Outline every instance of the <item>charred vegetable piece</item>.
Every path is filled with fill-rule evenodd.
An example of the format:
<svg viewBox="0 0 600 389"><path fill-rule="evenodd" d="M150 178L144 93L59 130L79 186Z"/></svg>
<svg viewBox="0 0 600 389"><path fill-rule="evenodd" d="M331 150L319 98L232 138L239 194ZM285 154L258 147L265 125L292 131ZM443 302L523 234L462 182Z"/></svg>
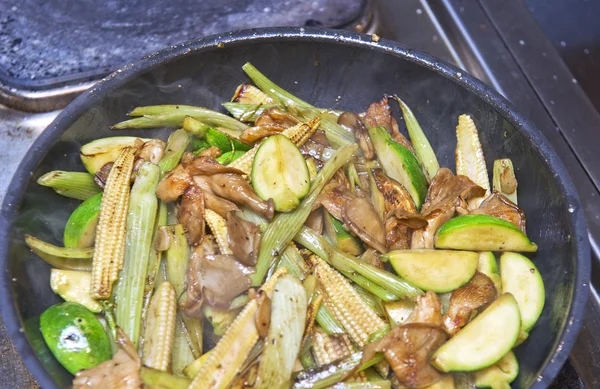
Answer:
<svg viewBox="0 0 600 389"><path fill-rule="evenodd" d="M510 350L502 359L495 364L482 370L475 372L475 385L479 388L506 389L510 389L510 383L517 377L519 370L519 365L515 354Z"/></svg>
<svg viewBox="0 0 600 389"><path fill-rule="evenodd" d="M510 293L505 293L494 302L458 333L436 351L431 361L434 366L443 372L456 371L473 371L483 369L496 363L508 352L512 349L518 337L521 325L521 319L517 302Z"/></svg>
<svg viewBox="0 0 600 389"><path fill-rule="evenodd" d="M47 345L56 358L70 373L74 374L81 370L91 368L111 358L111 350L108 337L102 325L93 313L81 305L73 302L66 302L49 308L40 316L40 329Z"/></svg>
<svg viewBox="0 0 600 389"><path fill-rule="evenodd" d="M513 224L499 218L485 215L463 215L450 220L440 227L437 232L435 238L435 248L462 250L487 251L509 251L532 252L537 251L537 245L529 240L529 238L517 227Z"/></svg>
<svg viewBox="0 0 600 389"><path fill-rule="evenodd" d="M64 231L63 240L65 247L84 248L94 247L96 231L102 198L102 194L99 193L82 202L72 213L68 220Z"/></svg>
<svg viewBox="0 0 600 389"><path fill-rule="evenodd" d="M408 149L392 139L384 127L375 127L369 129L369 133L377 154L379 160L386 174L391 178L402 184L410 194L418 210L425 200L427 193L427 180L418 161L412 152Z"/></svg>
<svg viewBox="0 0 600 389"><path fill-rule="evenodd" d="M273 99L268 95L255 86L251 84L243 83L237 87L231 100L233 102L252 104L269 104L273 103Z"/></svg>
<svg viewBox="0 0 600 389"><path fill-rule="evenodd" d="M506 158L506 159L495 160L493 170L493 187L494 191L497 191L506 197L515 204L518 204L517 189L518 184L516 179L513 165L510 159Z"/></svg>
<svg viewBox="0 0 600 389"><path fill-rule="evenodd" d="M390 261L396 272L404 279L416 286L424 290L431 290L440 293L451 291L457 289L468 282L475 273L478 261L478 253L465 251L415 249L411 250L401 250L393 251L383 256Z"/></svg>
<svg viewBox="0 0 600 389"><path fill-rule="evenodd" d="M486 190L486 192L483 198L475 198L468 203L476 208L481 202L490 192L490 184L484 156L477 129L473 120L469 115L464 114L459 116L456 131L457 138L456 157L456 169L457 175L463 175L468 177L475 183Z"/></svg>
<svg viewBox="0 0 600 389"><path fill-rule="evenodd" d="M95 184L93 176L84 172L52 171L45 174L36 181L40 185L53 188L58 194L80 200L86 200L100 193L101 189Z"/></svg>
<svg viewBox="0 0 600 389"><path fill-rule="evenodd" d="M49 243L40 240L30 235L25 235L25 241L32 251L46 262L59 269L71 270L90 271L92 270L92 258L94 254L94 248L66 248L55 246Z"/></svg>
<svg viewBox="0 0 600 389"><path fill-rule="evenodd" d="M161 160L159 164L161 174L164 174L174 169L179 164L180 160L190 141L191 137L185 130L181 129L173 132L169 137L164 157Z"/></svg>
<svg viewBox="0 0 600 389"><path fill-rule="evenodd" d="M282 135L275 135L262 142L257 151L253 162L252 173L252 185L257 194L264 200L273 199L276 210L280 212L289 212L297 207L310 189L310 177L304 158L296 146L286 137Z"/></svg>
<svg viewBox="0 0 600 389"><path fill-rule="evenodd" d="M332 216L327 214L324 221L326 234L335 247L342 251L351 255L358 256L363 252L363 248L360 242L361 241L344 229L344 224Z"/></svg>
<svg viewBox="0 0 600 389"><path fill-rule="evenodd" d="M89 272L68 270L51 269L50 282L51 287L54 292L59 295L66 301L78 303L95 313L101 312L102 308L101 304L91 298L90 287L91 277Z"/></svg>
<svg viewBox="0 0 600 389"><path fill-rule="evenodd" d="M144 329L143 362L145 366L165 372L169 370L171 363L171 354L173 343L175 330L177 305L175 289L169 282L162 282L157 288L151 300L148 310L147 318Z"/></svg>
<svg viewBox="0 0 600 389"><path fill-rule="evenodd" d="M124 148L138 146L151 139L126 136L120 136L118 137L110 137L97 139L82 146L80 150L80 156L83 164L88 172L92 174L92 175L99 171L104 165L110 162L114 162L118 157Z"/></svg>

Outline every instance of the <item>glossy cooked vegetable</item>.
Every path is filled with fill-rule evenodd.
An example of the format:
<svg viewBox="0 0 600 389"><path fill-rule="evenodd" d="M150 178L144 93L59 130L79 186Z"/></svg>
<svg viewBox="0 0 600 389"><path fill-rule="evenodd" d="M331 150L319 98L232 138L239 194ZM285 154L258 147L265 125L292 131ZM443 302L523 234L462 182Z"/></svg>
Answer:
<svg viewBox="0 0 600 389"><path fill-rule="evenodd" d="M75 209L69 218L66 224L63 236L63 240L65 247L84 248L94 247L96 230L102 198L102 194L99 193L87 199Z"/></svg>

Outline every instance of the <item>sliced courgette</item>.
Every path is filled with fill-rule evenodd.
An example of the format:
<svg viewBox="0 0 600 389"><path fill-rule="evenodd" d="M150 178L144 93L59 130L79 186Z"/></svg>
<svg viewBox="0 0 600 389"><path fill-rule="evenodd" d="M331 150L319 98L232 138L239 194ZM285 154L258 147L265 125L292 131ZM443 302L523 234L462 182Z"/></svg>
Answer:
<svg viewBox="0 0 600 389"><path fill-rule="evenodd" d="M496 363L512 349L518 337L521 324L519 308L515 299L511 294L505 293L495 301L472 321L453 337L439 348L433 355L431 362L437 369L445 372L456 371L474 371L488 367Z"/></svg>
<svg viewBox="0 0 600 389"><path fill-rule="evenodd" d="M51 269L50 281L50 285L53 291L60 296L66 301L79 303L91 311L96 313L102 310L102 305L91 297L90 289L91 281L91 272L55 269Z"/></svg>
<svg viewBox="0 0 600 389"><path fill-rule="evenodd" d="M517 377L519 370L519 365L516 356L512 351L509 351L502 359L495 364L482 370L475 372L475 385L480 388L505 389L510 389L510 383Z"/></svg>
<svg viewBox="0 0 600 389"><path fill-rule="evenodd" d="M124 136L119 136L117 137L110 137L97 139L82 146L80 150L80 157L85 168L92 174L94 174L102 168L107 163L115 161L123 148L133 146L141 140L142 143L151 140L136 137Z"/></svg>
<svg viewBox="0 0 600 389"><path fill-rule="evenodd" d="M413 285L426 291L430 290L439 293L449 292L457 289L465 284L472 278L476 271L479 257L478 253L466 251L434 250L428 249L413 249L411 250L395 250L384 255L382 258L390 261L395 271L404 279Z"/></svg>
<svg viewBox="0 0 600 389"><path fill-rule="evenodd" d="M496 259L492 251L487 251L479 253L479 260L477 268L477 271L484 274L490 278L494 284L499 296L502 292L502 284L500 276Z"/></svg>
<svg viewBox="0 0 600 389"><path fill-rule="evenodd" d="M296 208L310 189L310 181L309 172L302 154L293 142L283 135L274 135L263 141L256 153L253 163L251 176L252 180L252 185L258 196L265 200L273 198L275 209L280 212L288 212Z"/></svg>
<svg viewBox="0 0 600 389"><path fill-rule="evenodd" d="M360 240L345 230L342 222L341 222L331 215L327 214L324 218L325 229L327 236L334 246L342 251L354 256L358 256L364 251Z"/></svg>
<svg viewBox="0 0 600 389"><path fill-rule="evenodd" d="M518 227L502 219L486 215L464 215L452 219L447 222L438 229L435 239L435 247L438 248L462 250L485 251L502 251L533 252L537 251L537 245L529 240L529 239Z"/></svg>
<svg viewBox="0 0 600 389"><path fill-rule="evenodd" d="M500 259L500 272L503 291L512 294L518 303L521 315L522 325L522 331L527 332L532 328L540 316L544 306L545 300L545 290L542 278L538 270L531 260L521 254L515 253L503 253Z"/></svg>
<svg viewBox="0 0 600 389"><path fill-rule="evenodd" d="M368 130L369 134L375 148L379 161L387 175L401 183L407 189L416 205L419 210L424 201L427 193L427 180L415 155L408 149L393 140L384 127L375 127Z"/></svg>
<svg viewBox="0 0 600 389"><path fill-rule="evenodd" d="M102 197L102 193L99 193L82 202L73 212L69 218L65 227L63 241L65 247L82 248L94 247L96 229Z"/></svg>

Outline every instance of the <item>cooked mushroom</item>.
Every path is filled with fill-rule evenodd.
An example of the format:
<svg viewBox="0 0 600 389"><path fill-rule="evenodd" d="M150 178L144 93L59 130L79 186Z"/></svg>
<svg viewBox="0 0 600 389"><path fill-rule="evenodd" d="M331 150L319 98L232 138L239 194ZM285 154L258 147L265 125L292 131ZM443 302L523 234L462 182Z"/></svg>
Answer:
<svg viewBox="0 0 600 389"><path fill-rule="evenodd" d="M109 174L111 169L114 164L113 162L109 162L105 164L104 164L101 169L97 171L94 175L94 180L98 187L102 189L104 189Z"/></svg>
<svg viewBox="0 0 600 389"><path fill-rule="evenodd" d="M498 192L495 191L493 194L488 197L480 204L479 208L470 212L472 214L483 214L500 218L513 224L521 229L525 234L526 230L525 226L526 224L526 220L525 213L515 204L506 197Z"/></svg>
<svg viewBox="0 0 600 389"><path fill-rule="evenodd" d="M255 297L257 301L258 309L255 316L255 323L259 336L263 337L267 336L270 325L271 313L271 300L263 290L259 290Z"/></svg>
<svg viewBox="0 0 600 389"><path fill-rule="evenodd" d="M385 230L383 225L375 209L369 200L363 197L356 197L347 202L342 215L342 219L349 229L361 239L366 244L382 253L387 253Z"/></svg>
<svg viewBox="0 0 600 389"><path fill-rule="evenodd" d="M237 211L238 207L233 203L229 201L219 197L214 194L210 188L205 176L195 176L194 181L202 190L204 195L204 199L206 208L210 209L218 213L220 216L225 217L230 212Z"/></svg>
<svg viewBox="0 0 600 389"><path fill-rule="evenodd" d="M390 365L397 379L402 386L408 388L424 388L434 384L443 377L429 362L432 355L447 339L447 335L441 327L430 324L418 323L407 323L393 329L381 339L366 346L363 353L363 362L370 360L376 352L382 352Z"/></svg>
<svg viewBox="0 0 600 389"><path fill-rule="evenodd" d="M213 159L215 159L222 155L222 151L216 146L212 146L198 153L197 157L205 157Z"/></svg>
<svg viewBox="0 0 600 389"><path fill-rule="evenodd" d="M352 194L346 185L335 179L332 179L323 189L317 198L313 209L323 206L332 216L341 221L343 217L343 211L347 203L351 200L356 197L353 193Z"/></svg>
<svg viewBox="0 0 600 389"><path fill-rule="evenodd" d="M270 221L274 214L274 207L273 200L264 201L260 199L253 189L240 174L226 173L224 174L216 174L206 177L206 181L214 194L231 201L239 205L246 205L255 212L260 213Z"/></svg>
<svg viewBox="0 0 600 389"><path fill-rule="evenodd" d="M205 206L203 192L197 185L190 185L185 191L177 214L179 223L183 225L186 234L187 240L190 245L195 245L201 241L205 232L204 209Z"/></svg>
<svg viewBox="0 0 600 389"><path fill-rule="evenodd" d="M145 161L147 161L157 165L160 161L164 155L166 144L164 141L157 139L153 139L144 143L141 148L138 152L138 157Z"/></svg>
<svg viewBox="0 0 600 389"><path fill-rule="evenodd" d="M452 292L447 313L443 316L443 324L447 332L451 335L456 333L471 320L472 316L478 309L486 306L495 300L497 296L497 291L492 280L483 273L477 272L467 284Z"/></svg>
<svg viewBox="0 0 600 389"><path fill-rule="evenodd" d="M252 223L244 220L238 217L232 212L227 214L226 221L226 225L228 233L228 241L233 254L239 262L250 267L256 265L257 258L259 250L261 237L259 227Z"/></svg>
<svg viewBox="0 0 600 389"><path fill-rule="evenodd" d="M268 125L264 125L251 127L243 131L239 136L239 140L246 143L253 143L263 138L280 133L287 128L280 125L274 124L270 124Z"/></svg>
<svg viewBox="0 0 600 389"><path fill-rule="evenodd" d="M202 289L201 278L199 275L201 271L201 258L214 255L217 253L217 248L212 235L205 235L200 244L194 247L191 255L186 273L186 298L183 304L183 307L187 316L194 317L202 317L203 315L201 308L204 298Z"/></svg>
<svg viewBox="0 0 600 389"><path fill-rule="evenodd" d="M254 124L256 126L277 125L281 126L285 129L286 128L291 127L299 123L299 122L295 117L284 111L276 107L272 107L264 110L261 114L256 120Z"/></svg>
<svg viewBox="0 0 600 389"><path fill-rule="evenodd" d="M407 319L405 323L422 323L431 324L437 326L441 326L442 324L441 301L435 292L427 291L425 295L418 297L413 311Z"/></svg>
<svg viewBox="0 0 600 389"><path fill-rule="evenodd" d="M214 159L206 156L199 156L188 163L184 165L190 175L194 176L201 175L210 175L226 173L232 173L243 174L243 172L237 169L223 165Z"/></svg>
<svg viewBox="0 0 600 389"><path fill-rule="evenodd" d="M358 144L362 151L365 158L371 160L375 158L375 150L367 130L358 116L354 113L348 112L343 112L339 117L337 122L344 127L352 131L355 137Z"/></svg>
<svg viewBox="0 0 600 389"><path fill-rule="evenodd" d="M304 225L312 229L318 233L321 234L323 231L324 222L323 217L323 213L322 209L316 209L310 213Z"/></svg>
<svg viewBox="0 0 600 389"><path fill-rule="evenodd" d="M305 157L311 157L319 161L322 159L322 155L325 148L325 146L316 142L309 138L299 149Z"/></svg>
<svg viewBox="0 0 600 389"><path fill-rule="evenodd" d="M119 346L118 350L111 360L106 361L90 369L81 371L76 374L72 384L73 389L104 389L108 388L113 389L138 389L142 387L142 381L140 377L141 360L133 345L122 330L118 329L116 342Z"/></svg>
<svg viewBox="0 0 600 389"><path fill-rule="evenodd" d="M388 104L388 98L384 96L380 101L375 102L370 105L365 113L361 116L364 123L367 128L382 126L385 127L388 132L391 136L393 140L399 143L413 152L415 152L409 140L399 132L398 124L391 114L390 108Z"/></svg>
<svg viewBox="0 0 600 389"><path fill-rule="evenodd" d="M164 202L172 202L179 198L193 181L191 176L183 165L179 165L171 171L159 182L156 193L160 200Z"/></svg>
<svg viewBox="0 0 600 389"><path fill-rule="evenodd" d="M381 260L376 250L369 248L358 258L361 260L375 267L382 269L384 268L383 262Z"/></svg>

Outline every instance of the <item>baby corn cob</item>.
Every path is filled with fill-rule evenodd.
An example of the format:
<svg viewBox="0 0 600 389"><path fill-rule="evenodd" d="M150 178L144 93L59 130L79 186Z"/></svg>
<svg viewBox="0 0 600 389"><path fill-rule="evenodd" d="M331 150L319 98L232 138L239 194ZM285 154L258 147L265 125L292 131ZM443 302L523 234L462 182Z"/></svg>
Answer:
<svg viewBox="0 0 600 389"><path fill-rule="evenodd" d="M210 209L206 208L204 213L204 217L206 221L216 240L222 255L232 255L233 253L229 245L228 240L228 233L225 219L215 212Z"/></svg>
<svg viewBox="0 0 600 389"><path fill-rule="evenodd" d="M168 282L163 282L158 287L154 295L151 300L145 330L143 352L143 361L144 365L162 371L168 371L171 363L171 353L174 336L176 319L176 312L177 306L175 288Z"/></svg>
<svg viewBox="0 0 600 389"><path fill-rule="evenodd" d="M313 255L309 258L310 264L316 267L315 272L319 283L326 296L324 304L334 315L346 331L354 343L362 348L371 334L384 330L389 325L379 317L361 298L345 277L340 274L319 257Z"/></svg>
<svg viewBox="0 0 600 389"><path fill-rule="evenodd" d="M307 123L309 124L300 123L283 131L281 134L288 138L298 147L302 146L314 133L318 127L320 122L320 118L316 118ZM250 175L252 168L254 158L260 145L257 144L243 155L227 166L230 166L239 169L247 175Z"/></svg>
<svg viewBox="0 0 600 389"><path fill-rule="evenodd" d="M323 300L323 294L318 294L314 296L307 308L307 312L305 324L304 339L303 343L306 339L306 338L312 331L315 325L317 314L322 304Z"/></svg>
<svg viewBox="0 0 600 389"><path fill-rule="evenodd" d="M118 279L118 273L122 267L124 258L126 223L130 191L130 178L134 163L136 148L126 147L120 153L109 174L102 199L96 237L94 255L92 265L92 296L97 299L104 300L110 297L113 284Z"/></svg>
<svg viewBox="0 0 600 389"><path fill-rule="evenodd" d="M315 360L318 365L323 365L328 364L338 359L350 354L354 351L351 342L346 334L338 335L329 335L320 328L316 327L313 332L313 347L312 349Z"/></svg>
<svg viewBox="0 0 600 389"><path fill-rule="evenodd" d="M457 174L464 175L470 178L472 181L486 190L486 194L480 198L472 199L469 203L470 206L478 207L482 200L490 194L490 184L486 165L482 148L475 123L469 115L464 114L459 116L456 131L457 138L456 157L456 168Z"/></svg>
<svg viewBox="0 0 600 389"><path fill-rule="evenodd" d="M245 360L250 351L258 341L259 337L255 323L255 316L258 309L258 304L256 300L251 300L244 308L221 339L210 353L210 355L197 374L189 389L227 388L232 381ZM287 269L283 268L276 271L270 279L262 286L261 290L269 296L271 295L277 282L285 274Z"/></svg>

